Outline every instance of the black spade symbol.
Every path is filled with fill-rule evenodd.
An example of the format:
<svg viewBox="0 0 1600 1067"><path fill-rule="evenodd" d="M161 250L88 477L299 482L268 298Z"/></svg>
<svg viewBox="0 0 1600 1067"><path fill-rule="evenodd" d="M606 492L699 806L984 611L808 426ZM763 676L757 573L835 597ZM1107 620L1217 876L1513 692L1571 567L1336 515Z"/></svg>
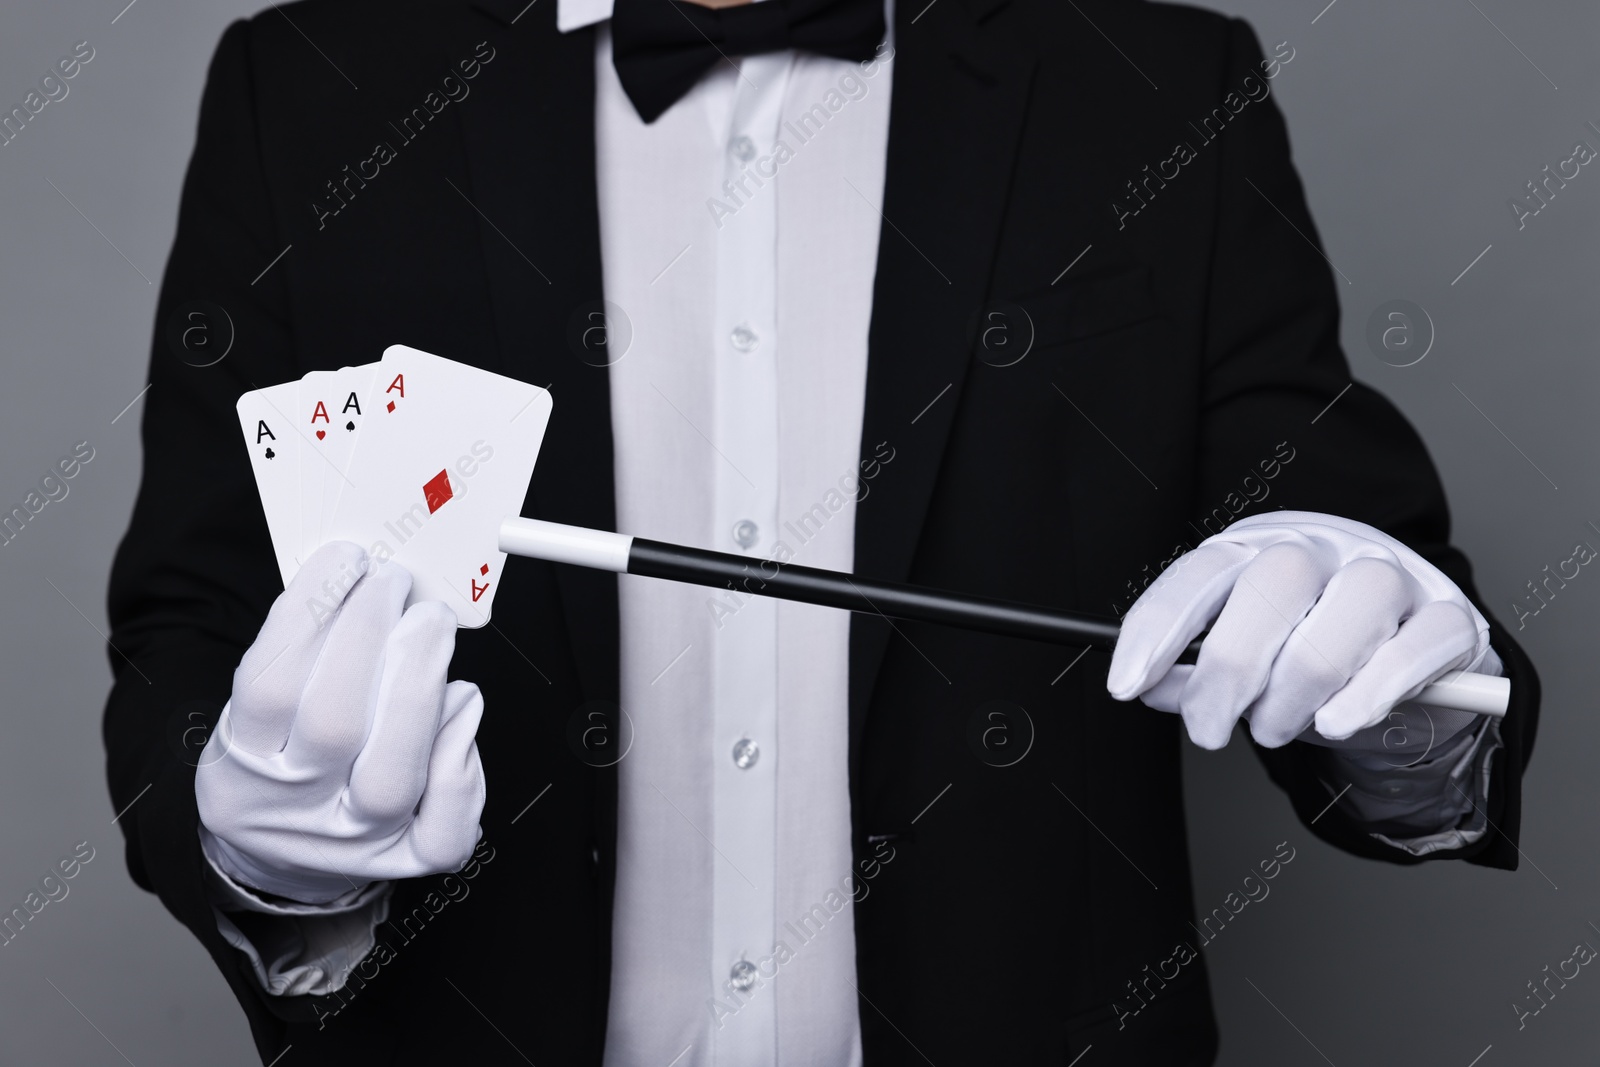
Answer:
<svg viewBox="0 0 1600 1067"><path fill-rule="evenodd" d="M272 448L268 447L265 452L265 458L270 459L274 458L275 454Z"/></svg>
<svg viewBox="0 0 1600 1067"><path fill-rule="evenodd" d="M353 421L348 421L345 427L347 431L352 431L355 429L355 425Z"/></svg>

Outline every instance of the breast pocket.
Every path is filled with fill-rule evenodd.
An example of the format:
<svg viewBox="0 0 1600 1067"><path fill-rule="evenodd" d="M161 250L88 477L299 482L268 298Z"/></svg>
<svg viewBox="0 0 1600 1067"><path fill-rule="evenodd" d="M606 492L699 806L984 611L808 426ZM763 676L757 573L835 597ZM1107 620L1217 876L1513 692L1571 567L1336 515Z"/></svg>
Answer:
<svg viewBox="0 0 1600 1067"><path fill-rule="evenodd" d="M1158 312L1151 289L1148 268L1141 265L1062 281L1046 290L1009 301L1023 313L1023 321L1015 324L1025 329L1031 326L1032 350L1046 349L1115 332L1158 317Z"/></svg>

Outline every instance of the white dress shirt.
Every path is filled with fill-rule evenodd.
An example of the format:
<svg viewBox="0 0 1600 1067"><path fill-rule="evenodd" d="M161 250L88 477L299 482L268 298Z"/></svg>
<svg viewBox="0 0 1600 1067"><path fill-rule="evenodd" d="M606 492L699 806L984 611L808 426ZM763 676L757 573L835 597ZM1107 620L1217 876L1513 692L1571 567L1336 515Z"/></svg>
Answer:
<svg viewBox="0 0 1600 1067"><path fill-rule="evenodd" d="M892 66L781 52L720 64L650 126L643 123L620 85L604 28L596 49L596 147L604 292L631 324L631 341L610 370L618 530L658 540L845 571L851 570L871 299L880 225ZM618 861L606 1064L621 1067L858 1064L861 1058L855 984L848 784L848 613L624 575L620 579L621 703L636 732L619 770ZM610 3L561 1L557 24L567 31L608 16Z"/></svg>

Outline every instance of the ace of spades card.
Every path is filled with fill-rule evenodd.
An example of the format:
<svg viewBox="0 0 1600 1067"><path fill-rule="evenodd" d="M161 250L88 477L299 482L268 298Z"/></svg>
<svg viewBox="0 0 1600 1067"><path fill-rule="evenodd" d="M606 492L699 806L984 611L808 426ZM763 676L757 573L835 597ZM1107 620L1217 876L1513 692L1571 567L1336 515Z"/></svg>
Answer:
<svg viewBox="0 0 1600 1067"><path fill-rule="evenodd" d="M300 441L291 428L298 387L297 381L248 392L240 397L236 407L251 466L281 577L286 585L299 568L300 526Z"/></svg>

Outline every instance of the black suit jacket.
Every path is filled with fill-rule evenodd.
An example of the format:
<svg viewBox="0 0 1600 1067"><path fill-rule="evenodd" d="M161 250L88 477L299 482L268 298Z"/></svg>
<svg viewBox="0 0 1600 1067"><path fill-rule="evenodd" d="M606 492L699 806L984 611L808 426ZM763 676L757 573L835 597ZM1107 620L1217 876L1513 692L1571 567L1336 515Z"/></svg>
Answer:
<svg viewBox="0 0 1600 1067"><path fill-rule="evenodd" d="M310 0L229 27L213 62L162 295L144 419L145 479L113 572L110 602L117 680L104 718L112 799L123 815L129 869L206 945L243 1005L264 1061L293 1043L293 1063L599 1062L607 1008L616 774L576 759L566 735L574 708L618 696L616 583L612 575L512 558L491 628L461 632L452 674L478 682L488 703L478 740L489 784L484 846L465 895L442 904L439 878L399 886L386 957L340 998L268 998L216 930L202 881L193 785L196 724L228 699L232 671L280 588L233 409L240 392L376 357L398 341L552 388L556 408L523 514L607 529L615 524L607 372L580 359L572 326L601 294L593 132L594 30L558 34L554 3ZM1393 406L1352 378L1338 346L1337 300L1272 99L1226 106L1263 58L1245 24L1186 7L1079 0L949 0L897 5L893 96L861 453L895 450L858 510L856 569L879 577L1109 614L1173 552L1236 511L1281 445L1294 451L1263 504L1347 515L1390 531L1472 591L1466 560L1449 545L1446 501L1423 444ZM856 913L861 1026L868 1064L952 1063L1066 1064L1091 1042L1098 1063L1206 1064L1217 1042L1202 963L1191 964L1121 1030L1110 1005L1192 933L1176 718L1108 699L1101 653L1062 674L1076 650L855 616L850 647L850 780L855 849L864 860L894 849ZM1453 857L1514 868L1520 778L1534 734L1538 685L1526 657L1495 627L1515 695L1488 805L1494 831ZM165 326L187 300L225 307L236 339L221 363L190 367L168 345ZM974 712L996 699L1027 709L1033 748L1016 766L992 767L968 743ZM1262 756L1307 822L1329 802L1310 750L1295 744ZM1034 345L1021 363L979 359L984 311L1003 305ZM1309 832L1359 855L1405 863L1333 808ZM465 99L448 99L442 78L477 60ZM1181 140L1194 158L1167 165Z"/></svg>

